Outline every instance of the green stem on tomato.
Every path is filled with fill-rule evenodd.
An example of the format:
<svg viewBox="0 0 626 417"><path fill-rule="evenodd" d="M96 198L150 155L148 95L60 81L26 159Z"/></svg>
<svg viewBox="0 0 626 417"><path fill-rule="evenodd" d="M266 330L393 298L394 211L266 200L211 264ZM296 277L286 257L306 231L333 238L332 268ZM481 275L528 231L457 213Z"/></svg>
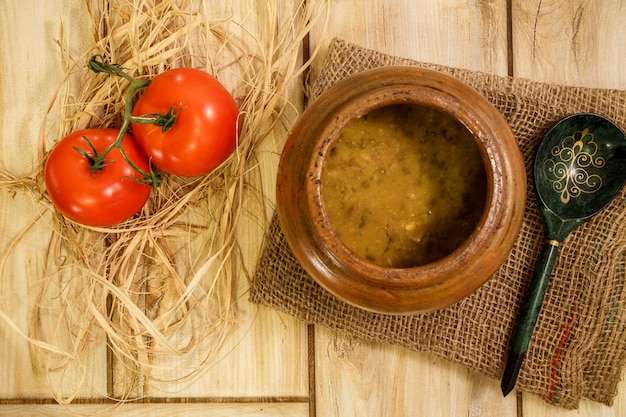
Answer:
<svg viewBox="0 0 626 417"><path fill-rule="evenodd" d="M171 106L167 114L163 114L155 113L138 116L130 116L131 122L139 124L152 124L163 128L160 130L164 133L174 126L178 116L180 109L177 110L175 106Z"/></svg>
<svg viewBox="0 0 626 417"><path fill-rule="evenodd" d="M127 74L120 65L108 63L102 55L96 54L91 57L88 62L88 67L95 73L99 73L103 72L108 74L117 76L125 79L132 83L137 82L145 82L147 86L150 81L140 81Z"/></svg>
<svg viewBox="0 0 626 417"><path fill-rule="evenodd" d="M105 157L111 150L118 148L123 158L129 166L144 178L135 180L156 187L160 186L162 178L159 172L153 168L151 162L149 162L150 172L146 172L135 165L127 156L122 144L122 140L131 123L143 118L132 116L132 99L137 90L147 87L150 83L150 80L138 80L125 73L119 65L107 63L101 55L94 55L88 62L88 67L93 71L97 73L102 72L121 77L129 81L130 85L125 95L125 102L123 122L119 129L119 133L115 141L98 154L93 146L86 137L85 140L94 154L90 155L82 149L75 148L80 154L87 158L90 168L94 172L100 172L107 165ZM167 123L170 128L174 123L177 115L172 108L166 115L154 114L137 123Z"/></svg>

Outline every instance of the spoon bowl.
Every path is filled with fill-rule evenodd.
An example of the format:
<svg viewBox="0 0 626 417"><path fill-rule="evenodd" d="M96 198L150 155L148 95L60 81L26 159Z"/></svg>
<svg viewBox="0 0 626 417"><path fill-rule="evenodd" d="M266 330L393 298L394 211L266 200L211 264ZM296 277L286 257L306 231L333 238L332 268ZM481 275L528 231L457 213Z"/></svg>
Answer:
<svg viewBox="0 0 626 417"><path fill-rule="evenodd" d="M558 217L556 224L547 224L548 232L555 234L559 233L560 221L567 222L581 223L593 216L609 204L624 184L626 177L625 140L622 130L606 118L593 114L577 114L564 119L550 130L538 148L534 169L535 184L544 212L548 210ZM552 238L561 242L566 236L559 235ZM561 232L570 233L567 229Z"/></svg>

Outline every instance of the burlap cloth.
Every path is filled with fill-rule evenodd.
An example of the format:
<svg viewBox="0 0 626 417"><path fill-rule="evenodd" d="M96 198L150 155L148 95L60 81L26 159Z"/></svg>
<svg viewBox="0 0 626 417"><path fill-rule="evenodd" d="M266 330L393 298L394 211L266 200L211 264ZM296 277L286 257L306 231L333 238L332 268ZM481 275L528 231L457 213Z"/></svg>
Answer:
<svg viewBox="0 0 626 417"><path fill-rule="evenodd" d="M332 84L349 75L369 68L394 65L413 65L430 68L455 76L479 91L491 101L507 120L516 136L525 159L528 176L527 212L517 241L506 261L495 275L475 293L449 308L428 314L397 316L371 313L344 303L323 290L302 270L288 248L275 216L268 232L251 288L252 301L286 312L306 322L320 324L365 340L400 345L412 350L429 352L467 366L489 377L499 379L502 374L513 326L543 240L543 226L538 210L532 180L532 163L539 140L549 127L561 117L578 112L593 112L606 116L622 127L626 127L626 91L605 90L552 85L423 63L386 55L335 39L331 44L321 69L310 85L310 100L314 99ZM626 190L607 209L572 233L563 244L526 359L519 376L517 389L538 394L547 402L568 408L577 408L580 398L587 398L609 405L614 401L626 358L626 292L624 288L626 259Z"/></svg>

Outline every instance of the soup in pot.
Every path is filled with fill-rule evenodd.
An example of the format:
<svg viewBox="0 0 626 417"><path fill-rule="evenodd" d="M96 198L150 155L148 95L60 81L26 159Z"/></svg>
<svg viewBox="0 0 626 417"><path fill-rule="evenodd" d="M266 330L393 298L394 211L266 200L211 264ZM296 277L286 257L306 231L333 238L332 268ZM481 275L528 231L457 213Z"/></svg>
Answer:
<svg viewBox="0 0 626 417"><path fill-rule="evenodd" d="M325 214L338 239L351 251L366 260L384 267L403 268L423 265L442 259L463 244L473 232L481 219L486 199L487 183L485 170L479 149L468 129L448 115L433 109L410 104L402 104L382 107L348 123L328 151L323 169L321 189Z"/></svg>

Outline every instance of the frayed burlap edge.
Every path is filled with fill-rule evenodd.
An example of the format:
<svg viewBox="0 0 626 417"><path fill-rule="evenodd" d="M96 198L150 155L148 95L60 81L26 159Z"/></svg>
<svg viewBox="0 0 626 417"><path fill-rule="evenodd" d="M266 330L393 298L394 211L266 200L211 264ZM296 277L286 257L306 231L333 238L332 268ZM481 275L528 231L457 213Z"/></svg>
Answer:
<svg viewBox="0 0 626 417"><path fill-rule="evenodd" d="M593 112L606 116L621 126L626 126L626 92L552 85L455 68L417 62L388 55L334 39L322 67L310 86L310 100L344 77L369 68L394 65L415 65L441 71L464 81L487 97L503 115L515 133L529 172L527 210L518 239L508 258L496 274L474 294L446 309L423 315L392 316L368 312L340 301L319 287L301 268L285 242L276 217L272 221L251 287L251 300L290 314L306 322L320 324L365 340L399 345L412 350L428 352L467 366L489 377L501 378L511 332L543 239L543 232L530 175L532 162L539 140L551 125L566 115L579 112ZM526 359L519 376L517 388L541 396L545 401L567 408L576 408L583 397L609 405L613 402L626 360L626 293L624 289L626 257L626 194L625 190L606 210L571 234L562 247Z"/></svg>

